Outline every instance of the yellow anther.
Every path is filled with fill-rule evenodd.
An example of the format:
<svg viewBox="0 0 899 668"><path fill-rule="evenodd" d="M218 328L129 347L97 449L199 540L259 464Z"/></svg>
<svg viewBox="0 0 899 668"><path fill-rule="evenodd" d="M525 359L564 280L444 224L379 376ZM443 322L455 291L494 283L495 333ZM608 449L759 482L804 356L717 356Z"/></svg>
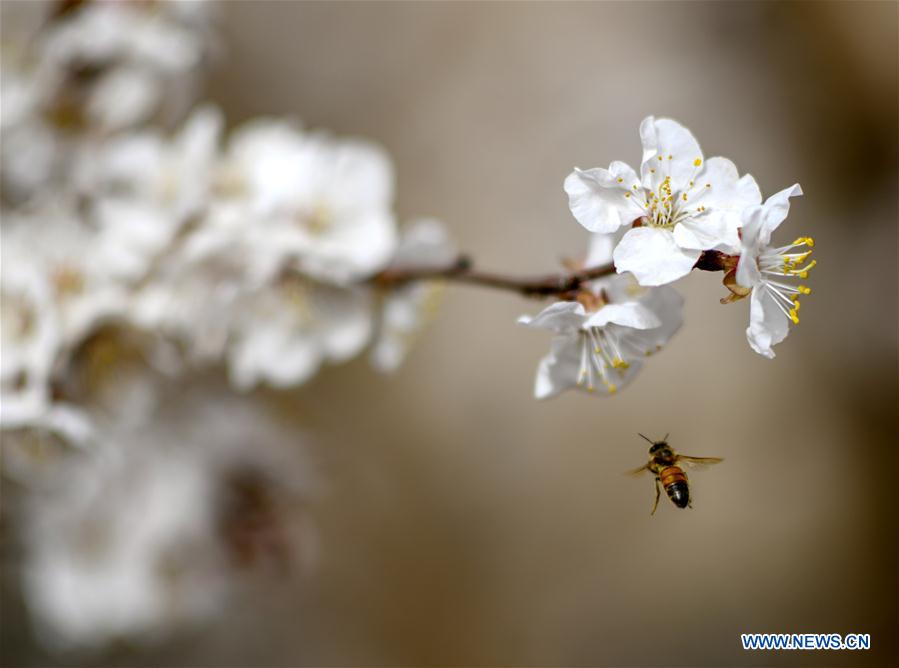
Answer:
<svg viewBox="0 0 899 668"><path fill-rule="evenodd" d="M808 247L814 247L814 242L813 238L809 237L805 237L805 242Z"/></svg>
<svg viewBox="0 0 899 668"><path fill-rule="evenodd" d="M626 192L625 195L626 198L628 198L632 195L631 194L630 192Z"/></svg>
<svg viewBox="0 0 899 668"><path fill-rule="evenodd" d="M685 192L682 196L683 200L686 201L687 201L688 198L686 193Z"/></svg>
<svg viewBox="0 0 899 668"><path fill-rule="evenodd" d="M799 323L799 318L795 310L790 310L789 312L790 318L794 324L798 325Z"/></svg>
<svg viewBox="0 0 899 668"><path fill-rule="evenodd" d="M799 285L797 288L799 292L806 295L811 294L811 290L808 286Z"/></svg>
<svg viewBox="0 0 899 668"><path fill-rule="evenodd" d="M706 183L705 186L707 188L711 188L711 184L710 183Z"/></svg>
<svg viewBox="0 0 899 668"><path fill-rule="evenodd" d="M673 158L673 156L669 154L668 157L667 155L668 160L672 160Z"/></svg>
<svg viewBox="0 0 899 668"><path fill-rule="evenodd" d="M618 176L617 181L618 183L622 183L623 182L623 178L619 177Z"/></svg>
<svg viewBox="0 0 899 668"><path fill-rule="evenodd" d="M617 369L625 369L629 368L630 364L622 359L623 358L617 357L612 362L612 366Z"/></svg>
<svg viewBox="0 0 899 668"><path fill-rule="evenodd" d="M651 173L655 173L656 171L654 168L650 168L650 171Z"/></svg>
<svg viewBox="0 0 899 668"><path fill-rule="evenodd" d="M609 383L608 388L609 393L614 394L617 390L617 386L614 384L610 384Z"/></svg>
<svg viewBox="0 0 899 668"><path fill-rule="evenodd" d="M587 387L587 391L592 393L593 392L595 391L595 388L592 384Z"/></svg>
<svg viewBox="0 0 899 668"><path fill-rule="evenodd" d="M601 352L601 349L599 347L595 347L594 349L594 353L598 353L597 354Z"/></svg>
<svg viewBox="0 0 899 668"><path fill-rule="evenodd" d="M794 308L793 310L798 312L800 309L801 305L798 299L794 299L793 302Z"/></svg>
<svg viewBox="0 0 899 668"><path fill-rule="evenodd" d="M660 156L658 156L658 160L661 161L663 160L663 158L660 154Z"/></svg>
<svg viewBox="0 0 899 668"><path fill-rule="evenodd" d="M700 158L696 158L693 163L695 167L699 167L702 163L702 159Z"/></svg>

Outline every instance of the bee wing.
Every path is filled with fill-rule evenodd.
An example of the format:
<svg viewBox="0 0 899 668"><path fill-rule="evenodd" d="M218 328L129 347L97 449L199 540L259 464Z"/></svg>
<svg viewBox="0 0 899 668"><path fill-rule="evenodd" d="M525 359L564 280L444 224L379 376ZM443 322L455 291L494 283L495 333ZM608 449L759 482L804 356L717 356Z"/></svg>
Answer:
<svg viewBox="0 0 899 668"><path fill-rule="evenodd" d="M719 463L723 461L723 458L713 457L695 457L683 455L678 455L678 461L687 463L693 467L699 466L701 467Z"/></svg>
<svg viewBox="0 0 899 668"><path fill-rule="evenodd" d="M648 464L644 464L644 465L629 471L625 472L626 475L630 475L634 476L639 475L649 470Z"/></svg>

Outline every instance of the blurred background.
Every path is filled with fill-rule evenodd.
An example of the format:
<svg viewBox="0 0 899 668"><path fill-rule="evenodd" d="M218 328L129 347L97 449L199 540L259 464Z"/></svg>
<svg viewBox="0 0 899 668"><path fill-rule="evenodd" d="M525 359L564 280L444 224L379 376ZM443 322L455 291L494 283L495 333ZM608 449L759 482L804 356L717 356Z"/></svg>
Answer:
<svg viewBox="0 0 899 668"><path fill-rule="evenodd" d="M561 665L565 666L896 665L899 621L896 478L897 449L897 4L891 3L356 3L228 2L219 5L222 52L206 92L233 125L260 115L296 116L306 125L379 141L396 160L399 219L429 214L443 220L459 245L487 270L542 274L584 251L587 236L569 214L562 183L571 168L640 161L639 124L646 115L671 116L693 130L707 156L726 155L757 179L766 196L798 181L806 194L792 206L789 234L812 234L818 261L801 323L768 361L752 352L744 339L749 304L718 305L725 291L717 275L696 272L680 284L686 298L684 328L629 387L610 400L569 393L542 403L531 398L534 373L549 338L515 325L515 319L544 305L506 293L448 285L442 307L394 378L377 375L363 359L326 371L296 391L257 390L245 400L263 403L301 439L313 433L312 457L324 483L309 513L317 527L315 566L298 573L274 572L247 585L203 627L153 643L123 643L94 652L53 652L38 640L19 586L21 556L9 518L3 524L2 656L4 665L261 666L340 665ZM653 481L621 474L645 462L647 445L636 433L662 437L687 454L725 457L722 465L690 475L695 507L683 513L664 501L652 517ZM743 652L739 635L748 632L871 633L869 652Z"/></svg>

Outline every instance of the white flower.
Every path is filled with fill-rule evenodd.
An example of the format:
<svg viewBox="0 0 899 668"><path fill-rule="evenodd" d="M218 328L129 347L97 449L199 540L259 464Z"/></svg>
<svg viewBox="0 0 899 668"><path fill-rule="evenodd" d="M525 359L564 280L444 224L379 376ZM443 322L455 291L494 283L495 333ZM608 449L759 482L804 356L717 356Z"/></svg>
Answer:
<svg viewBox="0 0 899 668"><path fill-rule="evenodd" d="M162 256L153 271L151 279L144 283L129 304L129 318L140 327L174 339L182 345L190 361L202 364L221 360L224 355L233 320L241 315L236 310L236 303L246 295L259 290L274 280L280 268L280 256L259 240L261 232L248 218L243 207L213 203L209 211L200 217L198 224L182 241Z"/></svg>
<svg viewBox="0 0 899 668"><path fill-rule="evenodd" d="M145 269L145 261L123 250L120 241L88 224L67 198L49 200L36 209L29 208L5 215L2 230L2 243L9 256L17 258L17 263L29 265L48 279L62 344L66 346L74 345L100 322L113 318L123 313L127 304L127 281L137 279ZM138 234L143 221L127 220L120 223ZM14 271L26 271L15 267Z"/></svg>
<svg viewBox="0 0 899 668"><path fill-rule="evenodd" d="M336 140L321 134L304 134L287 122L257 121L238 131L231 140L225 170L222 176L224 195L231 194L234 201L245 203L254 224L265 230L261 237L272 250L283 257L286 266L325 281L348 282L371 275L384 267L395 250L396 226L392 210L393 190L393 170L388 155L377 146L357 140Z"/></svg>
<svg viewBox="0 0 899 668"><path fill-rule="evenodd" d="M77 110L90 124L105 130L120 130L146 121L154 114L170 120L177 117L187 108L197 86L193 76L208 49L208 39L199 13L185 14L179 8L180 3L165 3L151 10L136 3L101 2L89 4L52 23L41 41L37 77L55 82L53 97L45 102L49 106L56 105L64 97L77 100L84 106Z"/></svg>
<svg viewBox="0 0 899 668"><path fill-rule="evenodd" d="M518 323L554 332L550 353L540 362L535 383L535 396L539 399L553 396L573 386L589 392L613 393L632 381L642 364L642 359L660 349L679 328L682 322L681 312L683 300L672 287L642 288L635 285L629 277L613 276L595 280L577 295L577 301L556 302L534 317L522 316ZM600 266L608 262L615 240L614 235L593 234L584 268Z"/></svg>
<svg viewBox="0 0 899 668"><path fill-rule="evenodd" d="M372 363L379 371L390 372L396 370L405 358L412 341L434 308L440 292L440 284L434 281L416 281L389 289L383 297L375 342L372 347L371 356ZM420 219L409 224L403 231L391 269L438 267L448 267L457 257L458 253L440 222L432 219Z"/></svg>
<svg viewBox="0 0 899 668"><path fill-rule="evenodd" d="M313 376L323 362L342 362L359 353L371 338L373 317L370 291L363 289L323 283L297 275L289 275L257 292L247 294L234 304L234 314L227 354L229 374L234 385L241 389L248 389L263 381L277 387L288 387L301 384Z"/></svg>
<svg viewBox="0 0 899 668"><path fill-rule="evenodd" d="M789 321L798 324L799 297L812 291L794 280L807 278L809 271L817 264L815 260L808 261L814 243L811 237L800 237L788 245L777 247L770 246L772 234L789 214L789 198L803 194L800 186L796 184L769 197L763 205L748 209L743 213L742 246L736 272L736 283L751 289L750 322L746 332L750 346L758 353L771 359L775 356L772 346L783 341L789 331Z"/></svg>
<svg viewBox="0 0 899 668"><path fill-rule="evenodd" d="M316 493L316 479L298 446L297 434L276 426L271 416L242 400L205 386L196 391L180 383L161 413L139 429L105 430L89 450L70 451L27 499L22 523L26 553L23 592L44 640L59 649L94 648L119 640L154 642L215 618L244 577L277 570L281 584L285 570L305 567L315 555L316 536L303 504Z"/></svg>
<svg viewBox="0 0 899 668"><path fill-rule="evenodd" d="M203 107L194 112L175 136L167 137L156 129L116 136L98 145L87 145L81 152L74 175L79 193L93 200L101 218L108 217L104 208L111 208L115 213L109 217L119 219L118 210L143 210L159 219L157 226L160 237L167 243L167 238L192 216L196 215L205 208L210 197L214 170L219 159L219 139L223 121L220 111L213 107Z"/></svg>
<svg viewBox="0 0 899 668"><path fill-rule="evenodd" d="M610 233L634 224L615 249L614 258L617 272L632 272L641 285L654 286L671 282L689 273L703 250L733 250L740 244L737 234L742 209L761 203L760 191L751 175L740 177L732 161L718 157L705 160L698 143L688 130L673 120L648 117L641 123L640 132L643 148L641 176L623 162L613 162L608 169L575 170L564 182L573 216L591 232Z"/></svg>

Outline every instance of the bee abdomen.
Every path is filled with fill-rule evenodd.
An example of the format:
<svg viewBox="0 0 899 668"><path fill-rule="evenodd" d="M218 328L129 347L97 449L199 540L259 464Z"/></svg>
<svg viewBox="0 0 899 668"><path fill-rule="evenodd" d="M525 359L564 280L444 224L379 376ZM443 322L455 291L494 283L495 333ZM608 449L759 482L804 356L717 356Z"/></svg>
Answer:
<svg viewBox="0 0 899 668"><path fill-rule="evenodd" d="M660 472L659 477L661 483L672 502L678 507L683 508L687 507L689 503L689 489L686 476L682 469L677 466L668 466Z"/></svg>

